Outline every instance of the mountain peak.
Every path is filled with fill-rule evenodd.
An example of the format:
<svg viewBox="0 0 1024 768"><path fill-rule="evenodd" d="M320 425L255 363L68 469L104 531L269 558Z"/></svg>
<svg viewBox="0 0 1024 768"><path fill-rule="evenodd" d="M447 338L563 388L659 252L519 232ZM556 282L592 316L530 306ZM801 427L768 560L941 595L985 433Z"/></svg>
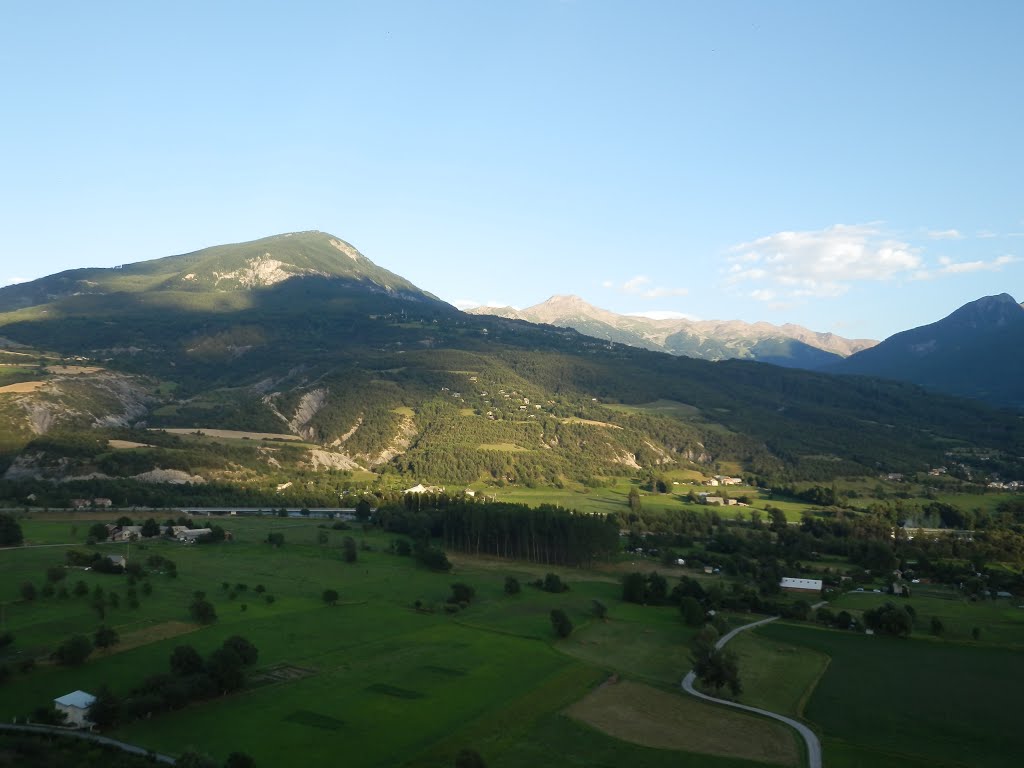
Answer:
<svg viewBox="0 0 1024 768"><path fill-rule="evenodd" d="M77 269L0 290L0 312L85 295L102 295L116 293L186 292L190 293L247 291L266 288L294 278L314 277L352 281L366 288L415 299L436 299L403 278L375 264L349 243L329 233L314 230L279 234L251 241L215 246L188 253L128 264L115 268Z"/></svg>
<svg viewBox="0 0 1024 768"><path fill-rule="evenodd" d="M1024 321L1024 312L1021 305L1008 293L1002 293L996 295L983 297L968 303L951 314L944 320L940 322L972 328L997 327L1011 323Z"/></svg>

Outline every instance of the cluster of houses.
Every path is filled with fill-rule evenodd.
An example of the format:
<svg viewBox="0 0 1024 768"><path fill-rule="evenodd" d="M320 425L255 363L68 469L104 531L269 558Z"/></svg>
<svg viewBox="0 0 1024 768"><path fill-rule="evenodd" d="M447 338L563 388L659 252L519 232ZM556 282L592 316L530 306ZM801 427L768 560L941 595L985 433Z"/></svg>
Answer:
<svg viewBox="0 0 1024 768"><path fill-rule="evenodd" d="M87 499L77 498L71 500L71 507L76 510L87 508L111 508L113 503L111 499L98 497L99 498Z"/></svg>
<svg viewBox="0 0 1024 768"><path fill-rule="evenodd" d="M743 485L743 478L719 475L707 479L702 482L703 485L712 487L736 485Z"/></svg>
<svg viewBox="0 0 1024 768"><path fill-rule="evenodd" d="M160 525L160 531L159 535L172 538L184 544L192 544L202 537L212 533L212 528L191 528L179 525ZM121 542L135 541L141 539L143 526L139 525L125 525L107 524L108 541ZM231 534L226 532L226 538L230 540Z"/></svg>
<svg viewBox="0 0 1024 768"><path fill-rule="evenodd" d="M749 506L734 499L710 494L702 492L697 497L699 503L714 506Z"/></svg>

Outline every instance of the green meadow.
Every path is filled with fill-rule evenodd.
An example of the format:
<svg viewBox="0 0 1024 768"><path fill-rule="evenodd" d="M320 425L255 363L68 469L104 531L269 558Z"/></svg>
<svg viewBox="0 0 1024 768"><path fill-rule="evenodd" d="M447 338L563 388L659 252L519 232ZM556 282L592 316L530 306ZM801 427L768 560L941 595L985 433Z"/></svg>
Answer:
<svg viewBox="0 0 1024 768"><path fill-rule="evenodd" d="M433 573L390 551L394 536L375 530L334 530L313 519L227 518L217 520L233 533L233 542L187 546L172 542L61 546L85 538L90 524L109 516L93 514L22 518L26 541L40 545L2 551L3 628L16 638L2 659L17 670L0 689L0 719L20 718L66 692L106 685L123 697L148 676L167 672L171 650L187 643L206 655L232 635L243 635L259 648L259 659L243 691L116 727L110 735L168 754L195 749L222 761L232 751L248 752L263 766L447 766L461 748L476 748L492 766L570 765L703 766L726 768L772 764L722 754L652 747L615 738L562 713L615 674L678 695L678 681L689 665L686 643L691 633L674 609L623 604L615 574L453 556L452 573ZM62 565L66 549L127 555L138 563L155 554L175 561L178 577L152 572L136 585L140 606L128 608L128 577L67 568L61 586L84 585L120 596L101 621L119 632L122 642L108 651L95 651L83 666L68 668L47 661L54 647L72 634L92 635L101 622L88 596L19 598L24 581L42 589L48 568ZM198 590L216 607L217 623L201 627L193 622L187 608ZM452 583L460 581L476 588L474 603L453 613L444 607ZM551 595L528 584L550 569L560 574L570 591ZM557 640L548 617L552 608L564 609L577 629L568 639ZM355 564L341 561L341 542L350 535L361 545ZM503 583L509 574L521 580L521 594L505 595ZM321 598L325 588L339 591L339 603L329 607ZM594 599L609 607L606 621L593 616ZM270 531L285 535L280 549L264 543ZM32 657L37 667L25 673L17 665Z"/></svg>
<svg viewBox="0 0 1024 768"><path fill-rule="evenodd" d="M901 639L818 628L811 625L775 622L755 630L735 646L742 663L764 658L770 666L759 675L747 675L741 702L778 706L800 716L823 736L824 762L830 766L990 766L997 768L1017 766L1023 744L1019 726L1019 681L1024 678L1024 658L1017 647L988 642L968 643L922 637ZM977 619L995 615L984 606ZM926 606L918 605L919 616Z"/></svg>

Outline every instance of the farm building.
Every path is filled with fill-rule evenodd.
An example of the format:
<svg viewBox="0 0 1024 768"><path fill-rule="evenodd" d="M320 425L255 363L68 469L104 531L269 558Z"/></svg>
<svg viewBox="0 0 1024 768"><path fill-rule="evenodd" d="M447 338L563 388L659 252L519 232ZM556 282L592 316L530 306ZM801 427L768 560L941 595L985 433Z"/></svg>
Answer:
<svg viewBox="0 0 1024 768"><path fill-rule="evenodd" d="M782 577L780 584L781 589L785 591L803 593L813 593L820 594L823 584L821 579L809 579Z"/></svg>
<svg viewBox="0 0 1024 768"><path fill-rule="evenodd" d="M77 690L54 700L55 709L65 714L66 718L66 723L70 726L82 728L88 727L92 724L87 717L89 709L95 701L95 697L87 692Z"/></svg>

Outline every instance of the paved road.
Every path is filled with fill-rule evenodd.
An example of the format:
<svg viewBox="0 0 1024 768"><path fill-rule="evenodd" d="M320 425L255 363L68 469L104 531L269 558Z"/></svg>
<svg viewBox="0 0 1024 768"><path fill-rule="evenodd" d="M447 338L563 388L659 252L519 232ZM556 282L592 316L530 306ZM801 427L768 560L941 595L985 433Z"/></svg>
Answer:
<svg viewBox="0 0 1024 768"><path fill-rule="evenodd" d="M58 727L37 725L0 724L0 730L6 731L54 734L91 741L120 749L124 751L142 756L152 756L157 762L170 765L174 765L176 761L174 757L155 753L140 747L86 731L81 731Z"/></svg>
<svg viewBox="0 0 1024 768"><path fill-rule="evenodd" d="M789 717L762 709L713 697L698 691L694 688L695 672L691 670L683 679L681 684L684 691L696 697L723 705L759 714L782 722L798 731L804 740L807 748L809 768L822 768L822 759L820 742L815 733L803 723ZM740 632L751 629L775 620L780 617L774 616L735 628L717 641L716 648L721 648Z"/></svg>

